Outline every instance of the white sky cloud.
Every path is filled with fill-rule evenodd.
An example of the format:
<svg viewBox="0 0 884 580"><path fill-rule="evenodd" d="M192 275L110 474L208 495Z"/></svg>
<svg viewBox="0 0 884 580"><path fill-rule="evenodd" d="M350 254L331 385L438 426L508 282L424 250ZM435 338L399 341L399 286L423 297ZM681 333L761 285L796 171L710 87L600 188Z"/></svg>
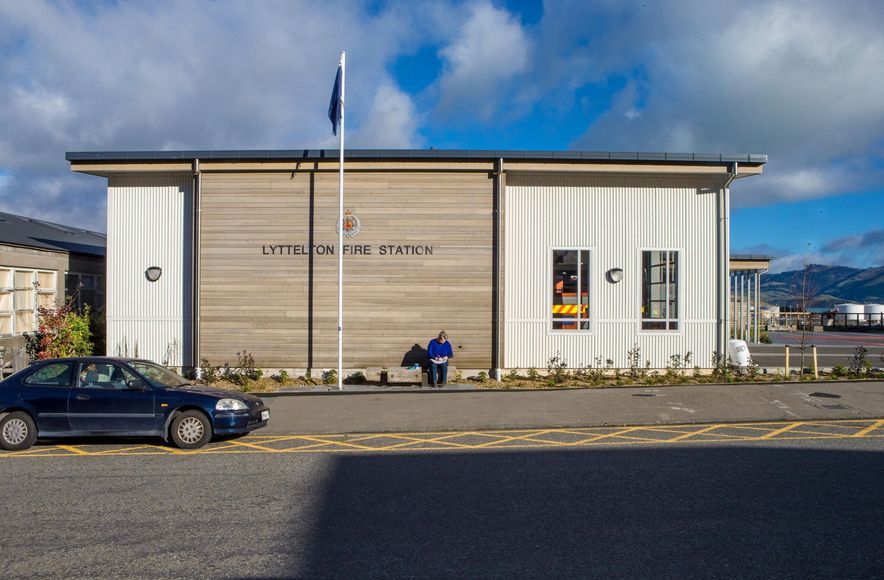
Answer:
<svg viewBox="0 0 884 580"><path fill-rule="evenodd" d="M432 136L432 129L454 124L506 130L510 122L541 111L567 111L577 139L570 145L580 149L769 153L765 175L736 183L733 207L799 200L876 187L884 181L884 55L884 4L876 0L851 0L849 9L827 0L752 0L727 4L693 0L625 1L545 0L542 20L528 26L497 1L360 3L349 0L322 2L286 0L151 3L128 1L90 4L47 0L7 0L0 3L0 149L0 209L50 219L56 212L73 225L103 229L104 189L100 179L71 174L62 154L72 150L107 150L337 147L325 114L339 50L348 50L348 134L354 147L416 147ZM420 94L410 94L391 76L397 59L429 47L441 58L441 71ZM574 108L575 99L608 91L621 87L607 102ZM60 183L80 208L57 210L53 193Z"/></svg>
<svg viewBox="0 0 884 580"><path fill-rule="evenodd" d="M819 197L863 188L881 177L880 170L844 171L844 165L868 160L868 151L884 137L884 76L870 72L884 70L884 40L879 23L884 22L884 4L870 0L850 2L851 9L828 1L748 1L724 10L721 4L702 2L648 2L643 9L624 14L621 7L612 8L610 18L618 23L587 42L604 62L612 58L627 61L596 65L604 70L629 71L629 64L640 72L648 91L642 98L614 99L614 107L589 126L586 132L575 144L577 148L742 153L767 153L771 157L764 176L739 185L747 194L735 197L736 206ZM624 115L638 109L642 114L624 122Z"/></svg>
<svg viewBox="0 0 884 580"><path fill-rule="evenodd" d="M437 17L422 17L422 7L401 3L376 12L344 0L320 3L274 0L258 2L125 2L94 5L84 10L78 3L29 1L0 2L0 128L0 170L10 175L0 194L0 209L49 219L58 214L66 223L104 230L104 189L99 178L71 176L63 152L75 150L230 149L338 146L325 113L340 49L348 50L348 128L363 146L407 146L419 143L417 116L408 96L397 88L386 69L390 62L414 43L428 36L424 29ZM82 205L82 209L54 209L56 183L69 188L64 203Z"/></svg>
<svg viewBox="0 0 884 580"><path fill-rule="evenodd" d="M488 2L478 2L469 6L465 22L458 28L448 44L439 52L445 64L438 88L440 95L437 113L444 118L457 118L468 121L489 121L510 87L510 82L527 69L530 49L530 41L518 18L505 10L497 8Z"/></svg>

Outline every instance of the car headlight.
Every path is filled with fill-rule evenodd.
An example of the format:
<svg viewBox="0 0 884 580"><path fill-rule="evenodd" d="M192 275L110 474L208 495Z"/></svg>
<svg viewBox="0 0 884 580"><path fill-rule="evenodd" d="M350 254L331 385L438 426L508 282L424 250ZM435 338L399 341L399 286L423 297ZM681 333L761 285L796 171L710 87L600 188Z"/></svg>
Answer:
<svg viewBox="0 0 884 580"><path fill-rule="evenodd" d="M219 400L216 404L215 409L218 411L232 411L247 410L248 406L242 401L236 399L226 398Z"/></svg>

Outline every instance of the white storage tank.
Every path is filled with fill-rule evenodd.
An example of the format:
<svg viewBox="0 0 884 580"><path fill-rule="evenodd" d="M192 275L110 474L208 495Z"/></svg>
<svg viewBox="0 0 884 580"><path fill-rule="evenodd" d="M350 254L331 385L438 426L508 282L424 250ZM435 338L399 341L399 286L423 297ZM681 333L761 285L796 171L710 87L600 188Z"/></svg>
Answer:
<svg viewBox="0 0 884 580"><path fill-rule="evenodd" d="M866 318L868 318L868 323L873 326L879 326L884 324L884 305L880 304L865 304L865 310Z"/></svg>
<svg viewBox="0 0 884 580"><path fill-rule="evenodd" d="M837 313L842 316L836 317L836 324L842 322L846 326L857 326L862 323L865 324L865 307L861 304L849 304L839 304L835 306Z"/></svg>

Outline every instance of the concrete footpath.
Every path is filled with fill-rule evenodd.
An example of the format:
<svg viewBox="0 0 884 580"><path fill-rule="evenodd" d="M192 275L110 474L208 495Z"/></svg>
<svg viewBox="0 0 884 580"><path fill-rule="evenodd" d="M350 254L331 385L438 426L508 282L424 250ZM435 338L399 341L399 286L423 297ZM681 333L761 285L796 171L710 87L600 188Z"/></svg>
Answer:
<svg viewBox="0 0 884 580"><path fill-rule="evenodd" d="M498 429L516 428L579 427L761 421L781 421L884 418L884 382L875 382L702 385L526 391L484 390L467 392L461 391L307 393L264 397L271 411L271 421L261 434L311 434Z"/></svg>

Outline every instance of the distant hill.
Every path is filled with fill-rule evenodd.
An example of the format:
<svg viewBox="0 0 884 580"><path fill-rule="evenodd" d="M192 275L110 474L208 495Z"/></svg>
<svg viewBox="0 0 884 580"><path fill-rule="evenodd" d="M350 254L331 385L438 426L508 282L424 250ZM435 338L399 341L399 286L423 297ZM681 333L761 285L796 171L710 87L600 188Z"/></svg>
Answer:
<svg viewBox="0 0 884 580"><path fill-rule="evenodd" d="M849 302L864 303L884 303L884 266L874 268L860 269L841 266L830 266L814 264L808 266L808 286L811 290L812 301L810 305L820 307L830 307L837 303ZM768 274L761 276L763 303L784 306L797 303L796 296L800 294L803 271L797 270L775 274Z"/></svg>

